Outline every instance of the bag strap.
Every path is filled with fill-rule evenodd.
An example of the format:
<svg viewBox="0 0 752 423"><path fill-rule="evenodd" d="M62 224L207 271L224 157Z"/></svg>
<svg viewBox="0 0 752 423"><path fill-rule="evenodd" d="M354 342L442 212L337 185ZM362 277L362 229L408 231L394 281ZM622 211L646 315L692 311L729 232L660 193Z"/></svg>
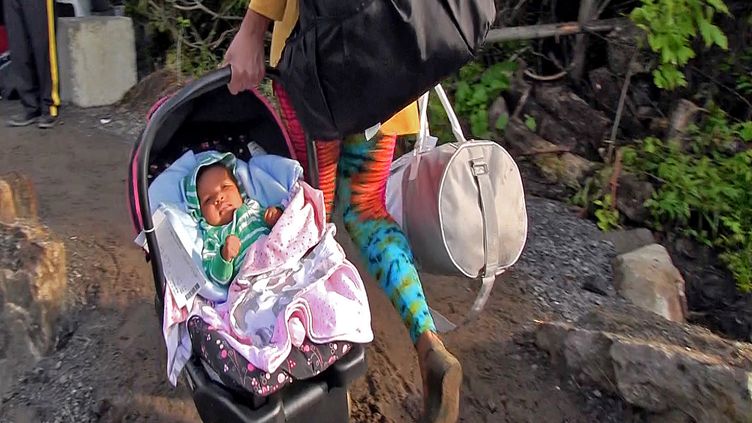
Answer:
<svg viewBox="0 0 752 423"><path fill-rule="evenodd" d="M447 115L451 125L452 131L455 137L457 142L462 143L467 141L462 130L459 120L442 86L439 84L434 87L434 88L443 107Z"/></svg>
<svg viewBox="0 0 752 423"><path fill-rule="evenodd" d="M461 325L456 325L440 313L433 309L429 309L432 315L438 333L444 333L452 331L471 322L479 316L488 300L497 276L504 272L500 270L499 259L499 233L496 204L494 200L493 188L490 177L490 170L485 158L481 153L479 158L476 153L470 161L471 171L478 185L479 190L479 202L483 218L484 234L484 250L485 260L482 276L482 283L475 300Z"/></svg>
<svg viewBox="0 0 752 423"><path fill-rule="evenodd" d="M462 143L467 142L457 116L442 86L439 83L434 89L447 115L454 135L457 142ZM416 155L422 151L425 141L430 135L427 113L429 101L429 91L422 95L418 101L419 113L419 131L414 151Z"/></svg>
<svg viewBox="0 0 752 423"><path fill-rule="evenodd" d="M420 153L422 153L426 144L426 140L430 137L430 131L427 116L430 90L420 97L418 102L419 112L419 131L415 146L413 150L413 158L408 176L409 180L414 180L417 176L418 170L420 163ZM439 83L434 89L445 111L450 122L451 128L457 142L460 144L467 142L456 114L442 86Z"/></svg>
<svg viewBox="0 0 752 423"><path fill-rule="evenodd" d="M483 309L489 297L499 269L499 251L500 237L498 224L496 204L490 175L490 170L485 158L482 156L471 159L470 165L479 189L479 201L483 218L485 263L483 272L482 285L468 316L467 320L475 319Z"/></svg>
<svg viewBox="0 0 752 423"><path fill-rule="evenodd" d="M419 130L413 154L416 155L420 152L425 144L426 139L430 136L430 130L427 118L427 112L429 100L429 92L425 92L418 100L419 119Z"/></svg>

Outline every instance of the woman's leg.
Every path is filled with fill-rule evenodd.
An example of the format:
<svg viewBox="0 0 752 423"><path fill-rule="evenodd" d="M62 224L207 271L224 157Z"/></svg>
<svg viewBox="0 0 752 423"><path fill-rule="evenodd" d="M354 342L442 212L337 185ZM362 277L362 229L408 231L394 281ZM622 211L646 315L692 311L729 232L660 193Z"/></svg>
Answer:
<svg viewBox="0 0 752 423"><path fill-rule="evenodd" d="M425 419L432 422L455 422L458 414L459 388L462 376L460 363L444 347L437 335L433 320L430 314L408 242L403 232L388 213L385 206L385 190L397 136L380 135L372 140L366 141L363 136L350 137L342 143L338 174L338 204L342 209L346 228L367 262L368 270L375 278L401 316L418 351L418 356L424 385Z"/></svg>
<svg viewBox="0 0 752 423"><path fill-rule="evenodd" d="M319 175L319 188L323 191L328 221L331 220L331 214L334 208L334 201L336 190L337 165L340 153L340 141L318 141L316 145ZM309 177L308 169L307 148L305 134L297 118L288 96L282 86L275 81L273 85L274 92L279 102L282 120L288 132L295 155L303 168L305 178Z"/></svg>
<svg viewBox="0 0 752 423"><path fill-rule="evenodd" d="M385 136L372 141L365 141L362 136L349 139L342 148L339 142L316 142L320 187L324 194L328 220L331 220L336 188L342 205L347 229L368 262L368 270L377 280L400 314L410 333L411 338L416 347L422 376L425 408L424 420L431 422L455 422L458 416L459 389L462 377L461 365L445 348L436 334L414 264L412 254L405 236L387 212L384 203L385 189L396 141L395 136ZM287 96L281 86L275 83L274 87L295 153L307 174L306 145L305 136ZM341 153L341 158L338 170L338 158Z"/></svg>
<svg viewBox="0 0 752 423"><path fill-rule="evenodd" d="M283 87L277 82L273 80L273 91L279 104L281 117L291 141L295 156L303 168L305 177L308 177L308 165L306 153L306 143L305 134L301 125L297 118L296 114L289 98Z"/></svg>

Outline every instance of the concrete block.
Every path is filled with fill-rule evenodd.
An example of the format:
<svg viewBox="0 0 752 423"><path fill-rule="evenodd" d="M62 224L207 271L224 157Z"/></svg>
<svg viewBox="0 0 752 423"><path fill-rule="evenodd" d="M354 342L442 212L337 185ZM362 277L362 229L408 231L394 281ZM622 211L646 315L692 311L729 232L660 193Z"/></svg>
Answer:
<svg viewBox="0 0 752 423"><path fill-rule="evenodd" d="M105 16L86 16L88 17L59 18L57 34L61 100L82 107L92 107L112 104L120 100L123 96L137 81L135 38L132 21L129 17Z"/></svg>

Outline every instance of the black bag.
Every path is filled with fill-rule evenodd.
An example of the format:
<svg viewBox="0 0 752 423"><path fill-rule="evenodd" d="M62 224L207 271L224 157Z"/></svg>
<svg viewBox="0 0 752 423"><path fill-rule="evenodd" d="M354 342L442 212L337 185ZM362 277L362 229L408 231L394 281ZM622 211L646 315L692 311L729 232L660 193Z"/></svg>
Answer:
<svg viewBox="0 0 752 423"><path fill-rule="evenodd" d="M290 97L302 126L309 136L319 140L330 140L361 132L378 123L383 122L471 60L482 44L495 18L494 0L300 0L300 16L298 24L287 42L278 66L283 84Z"/></svg>

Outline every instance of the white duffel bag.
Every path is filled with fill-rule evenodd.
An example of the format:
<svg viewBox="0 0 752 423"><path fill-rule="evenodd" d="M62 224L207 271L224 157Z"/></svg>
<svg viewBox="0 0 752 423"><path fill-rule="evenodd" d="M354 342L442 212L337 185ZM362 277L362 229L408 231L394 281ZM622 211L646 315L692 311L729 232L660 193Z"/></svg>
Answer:
<svg viewBox="0 0 752 423"><path fill-rule="evenodd" d="M483 140L466 140L453 109L442 87L438 85L435 90L449 118L456 141L436 146L436 139L429 134L427 117L428 93L421 97L419 104L421 129L413 152L404 155L393 163L387 185L387 209L403 229L412 247L414 256L422 269L431 273L461 276L482 280L482 285L466 320L472 320L481 312L490 295L495 279L518 260L525 244L527 232L527 216L521 175L515 162L508 152L496 142ZM455 325L432 309L438 331L444 332L456 329Z"/></svg>

